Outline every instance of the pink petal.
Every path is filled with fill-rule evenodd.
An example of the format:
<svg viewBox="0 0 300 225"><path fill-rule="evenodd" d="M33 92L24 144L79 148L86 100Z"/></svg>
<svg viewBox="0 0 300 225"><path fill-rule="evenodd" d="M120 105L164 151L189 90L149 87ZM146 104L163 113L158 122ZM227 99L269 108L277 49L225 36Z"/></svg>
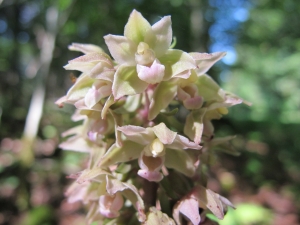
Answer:
<svg viewBox="0 0 300 225"><path fill-rule="evenodd" d="M152 67L149 67L141 65L138 64L137 67L138 77L149 84L153 84L160 83L162 80L164 76L165 66L161 64L156 60L155 60L151 66Z"/></svg>
<svg viewBox="0 0 300 225"><path fill-rule="evenodd" d="M67 190L64 195L68 197L67 201L70 203L74 203L78 201L83 201L87 194L89 186L88 187L88 183L83 184L79 184L76 182L74 182Z"/></svg>
<svg viewBox="0 0 300 225"><path fill-rule="evenodd" d="M119 210L123 207L124 201L122 196L120 193L116 193L116 194L112 196L108 195L104 195L100 196L99 201L99 210L101 214L108 218L114 218L119 216Z"/></svg>
<svg viewBox="0 0 300 225"><path fill-rule="evenodd" d="M192 149L196 149L198 150L202 148L201 146L191 141L187 138L183 136L179 135L177 135L173 143L169 145L168 144L168 148L181 149L188 149L188 148Z"/></svg>
<svg viewBox="0 0 300 225"><path fill-rule="evenodd" d="M139 170L138 173L138 175L151 182L158 182L162 180L163 179L163 175L159 172L155 171Z"/></svg>
<svg viewBox="0 0 300 225"><path fill-rule="evenodd" d="M196 96L192 98L189 98L183 101L183 103L186 109L193 110L191 109L196 109L200 108L203 104L203 98L199 96Z"/></svg>
<svg viewBox="0 0 300 225"><path fill-rule="evenodd" d="M59 106L60 107L61 107L63 106L63 102L64 103L68 100L67 97L68 96L64 96L62 97L56 101L55 100L55 104Z"/></svg>
<svg viewBox="0 0 300 225"><path fill-rule="evenodd" d="M85 104L88 108L92 108L102 97L100 92L93 86L91 86L93 87L89 89L85 96Z"/></svg>
<svg viewBox="0 0 300 225"><path fill-rule="evenodd" d="M179 100L184 101L184 100L189 98L192 96L182 88L179 86L178 87L177 96Z"/></svg>
<svg viewBox="0 0 300 225"><path fill-rule="evenodd" d="M180 212L188 218L193 224L193 225L197 225L200 223L201 219L200 215L199 214L199 209L198 202L196 199L192 198L188 198L183 200L179 207Z"/></svg>
<svg viewBox="0 0 300 225"><path fill-rule="evenodd" d="M143 152L142 153L139 158L138 162L141 169L138 171L138 175L150 181L153 181L158 182L163 179L163 176L159 171L163 165L164 163L164 157L155 157L157 158L145 156Z"/></svg>
<svg viewBox="0 0 300 225"><path fill-rule="evenodd" d="M109 81L108 83L101 81L97 82L95 82L93 86L89 89L85 96L85 103L88 108L91 108L101 100L101 99L106 97L110 95L111 93L111 84Z"/></svg>

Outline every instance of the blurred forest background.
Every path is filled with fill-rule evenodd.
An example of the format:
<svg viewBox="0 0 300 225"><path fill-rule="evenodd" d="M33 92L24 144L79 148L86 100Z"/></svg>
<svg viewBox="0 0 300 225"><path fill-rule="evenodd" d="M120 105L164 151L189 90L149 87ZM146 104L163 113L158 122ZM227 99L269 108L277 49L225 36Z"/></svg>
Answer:
<svg viewBox="0 0 300 225"><path fill-rule="evenodd" d="M68 174L79 172L85 157L83 154L63 151L56 147L61 140L60 134L74 125L70 118L74 109L70 105L60 109L54 103L59 97L63 96L72 84L71 77L78 74L62 69L67 62L81 54L68 51L68 45L74 42L96 44L107 50L102 36L109 34L122 34L124 26L132 9L138 9L152 24L165 15L172 15L173 34L177 39L176 48L188 51L212 52L217 51L227 51L227 56L208 72L222 87L253 103L252 108L242 104L231 108L229 114L215 124L218 136L238 134L234 144L241 152L241 156L218 155L218 161L212 169L210 188L228 197L237 206L237 210L230 210L221 225L280 224L293 225L300 224L300 136L300 3L296 0L141 0L85 0L0 0L0 174L0 224L23 225L84 225L84 211L80 205L69 205L64 198L64 192L71 180L66 178Z"/></svg>

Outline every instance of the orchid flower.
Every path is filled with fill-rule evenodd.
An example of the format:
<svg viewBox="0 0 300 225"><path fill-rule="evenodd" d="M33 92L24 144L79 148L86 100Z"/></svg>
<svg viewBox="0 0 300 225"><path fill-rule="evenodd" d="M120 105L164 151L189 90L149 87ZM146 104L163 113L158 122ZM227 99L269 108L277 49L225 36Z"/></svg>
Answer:
<svg viewBox="0 0 300 225"><path fill-rule="evenodd" d="M217 88L219 91L219 86L215 83L211 84L209 88L204 85L203 86L201 81L205 78L212 79L208 76L203 73L207 72L211 66L224 56L225 56L225 52L218 52L210 54L206 53L190 53L195 62L197 66L195 69L190 69L182 72L172 77L167 81L163 81L156 87L151 100L149 108L149 112L148 119L153 120L159 113L163 109L165 109L176 96L183 104L187 109L199 109L202 105L204 100L207 99L203 97L209 96L213 93L210 92L213 91ZM162 99L161 96L165 96Z"/></svg>
<svg viewBox="0 0 300 225"><path fill-rule="evenodd" d="M197 150L201 149L201 146L174 132L167 128L165 124L161 123L153 127L146 128L130 125L117 128L125 135L128 141L124 142L123 146L119 147L115 145L112 146L101 159L99 166L108 166L112 163L125 162L138 158L140 169L137 174L150 181L159 182L164 176L159 172L163 165L167 167L175 169L188 176L193 176L196 166L194 165L195 161L189 153L184 151L184 149L192 149ZM122 151L123 156L120 155Z"/></svg>
<svg viewBox="0 0 300 225"><path fill-rule="evenodd" d="M150 85L157 84L172 77L180 74L185 71L196 68L195 60L188 54L180 50L169 49L172 41L172 36L171 19L169 15L164 17L152 26L149 23L141 14L135 10L133 10L125 27L124 32L124 36L110 35L105 36L105 41L112 56L119 65L117 69L113 83L113 94L116 100L125 95L132 95L142 93Z"/></svg>
<svg viewBox="0 0 300 225"><path fill-rule="evenodd" d="M78 44L74 44L69 47L72 51L73 50L81 51L86 54L70 61L64 68L68 70L77 70L83 72L75 82L75 83L65 96L56 101L56 104L61 105L64 103L74 104L77 108L82 109L93 109L97 110L100 106L96 104L101 100L111 95L111 91L113 78L115 71L113 63L109 56L100 48L96 46L90 45Z"/></svg>
<svg viewBox="0 0 300 225"><path fill-rule="evenodd" d="M190 139L199 144L201 141L201 136L209 140L214 136L214 128L211 120L218 119L227 114L228 112L227 108L244 102L247 104L249 104L237 96L223 90L219 86L212 78L205 74L204 75L199 76L195 84L187 86L187 88L183 89L179 89L178 98L183 101L184 106L188 109L191 109L191 111L188 115L184 128L184 132ZM198 107L199 104L202 107Z"/></svg>
<svg viewBox="0 0 300 225"><path fill-rule="evenodd" d="M227 210L227 206L235 208L229 200L222 196L200 185L197 186L179 201L178 201L173 210L173 217L177 224L182 224L182 215L189 219L193 225L197 225L204 220L199 213L199 208L204 210L208 209L219 219L224 219L224 214Z"/></svg>
<svg viewBox="0 0 300 225"><path fill-rule="evenodd" d="M87 110L77 110L73 117L72 116L73 121L77 121L84 120L83 124L70 129L61 134L64 137L69 137L65 141L60 144L59 147L66 150L70 150L82 152L91 152L92 149L102 149L104 142L101 140L107 135L114 133L114 120L112 116L108 116L105 120L99 117L99 112L95 111Z"/></svg>
<svg viewBox="0 0 300 225"><path fill-rule="evenodd" d="M145 219L145 216L143 211L144 207L144 204L139 194L137 189L132 184L124 183L112 177L112 175L99 168L95 167L95 168L88 170L83 171L78 177L76 181L66 192L66 196L68 196L68 200L70 203L80 201L85 204L91 204L91 202L97 205L97 211L92 213L98 214L99 213L104 217L100 217L101 219L108 218L114 218L120 216L119 210L123 207L124 201L124 197L132 202L133 206L138 209L140 213L139 217L141 221Z"/></svg>

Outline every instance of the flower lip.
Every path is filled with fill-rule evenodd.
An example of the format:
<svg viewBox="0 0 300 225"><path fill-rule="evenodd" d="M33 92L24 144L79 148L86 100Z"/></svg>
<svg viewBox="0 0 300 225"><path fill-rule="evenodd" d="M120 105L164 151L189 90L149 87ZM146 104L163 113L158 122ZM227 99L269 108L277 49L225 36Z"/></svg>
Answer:
<svg viewBox="0 0 300 225"><path fill-rule="evenodd" d="M137 69L138 77L149 84L153 84L160 83L163 79L165 70L165 66L161 64L160 63L156 58L150 67L141 65L137 65Z"/></svg>

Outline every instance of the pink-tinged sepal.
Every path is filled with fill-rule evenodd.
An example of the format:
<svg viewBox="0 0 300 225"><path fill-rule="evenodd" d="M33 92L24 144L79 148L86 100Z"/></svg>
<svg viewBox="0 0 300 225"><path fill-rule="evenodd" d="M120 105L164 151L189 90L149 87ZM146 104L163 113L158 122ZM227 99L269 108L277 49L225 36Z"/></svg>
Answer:
<svg viewBox="0 0 300 225"><path fill-rule="evenodd" d="M203 221L199 213L199 208L204 209L202 210L208 209L219 219L224 219L224 214L227 210L227 206L234 207L230 201L224 197L200 185L199 185L194 188L184 197L179 201L178 201L173 210L173 216L175 220L180 225L182 221L182 216L181 214L185 215L187 219L191 221L193 225L198 225L200 221Z"/></svg>
<svg viewBox="0 0 300 225"><path fill-rule="evenodd" d="M104 36L105 41L112 56L115 60L117 62L121 64L126 64L129 66L135 65L135 53L137 46L136 44L124 36L114 35L109 34L109 35Z"/></svg>
<svg viewBox="0 0 300 225"><path fill-rule="evenodd" d="M226 52L205 53L200 53L192 52L194 53L189 53L194 60L195 60L197 65L197 69L196 70L198 75L200 75L204 74L218 61L226 55Z"/></svg>
<svg viewBox="0 0 300 225"><path fill-rule="evenodd" d="M98 53L104 53L103 49L98 46L91 44L74 43L72 43L69 47L68 45L69 50L74 51L79 51L85 54L97 52Z"/></svg>
<svg viewBox="0 0 300 225"><path fill-rule="evenodd" d="M104 216L108 218L115 218L119 216L120 215L119 210L123 207L124 201L122 196L118 191L116 194L112 195L108 195L108 194L100 196L99 201L99 212Z"/></svg>

